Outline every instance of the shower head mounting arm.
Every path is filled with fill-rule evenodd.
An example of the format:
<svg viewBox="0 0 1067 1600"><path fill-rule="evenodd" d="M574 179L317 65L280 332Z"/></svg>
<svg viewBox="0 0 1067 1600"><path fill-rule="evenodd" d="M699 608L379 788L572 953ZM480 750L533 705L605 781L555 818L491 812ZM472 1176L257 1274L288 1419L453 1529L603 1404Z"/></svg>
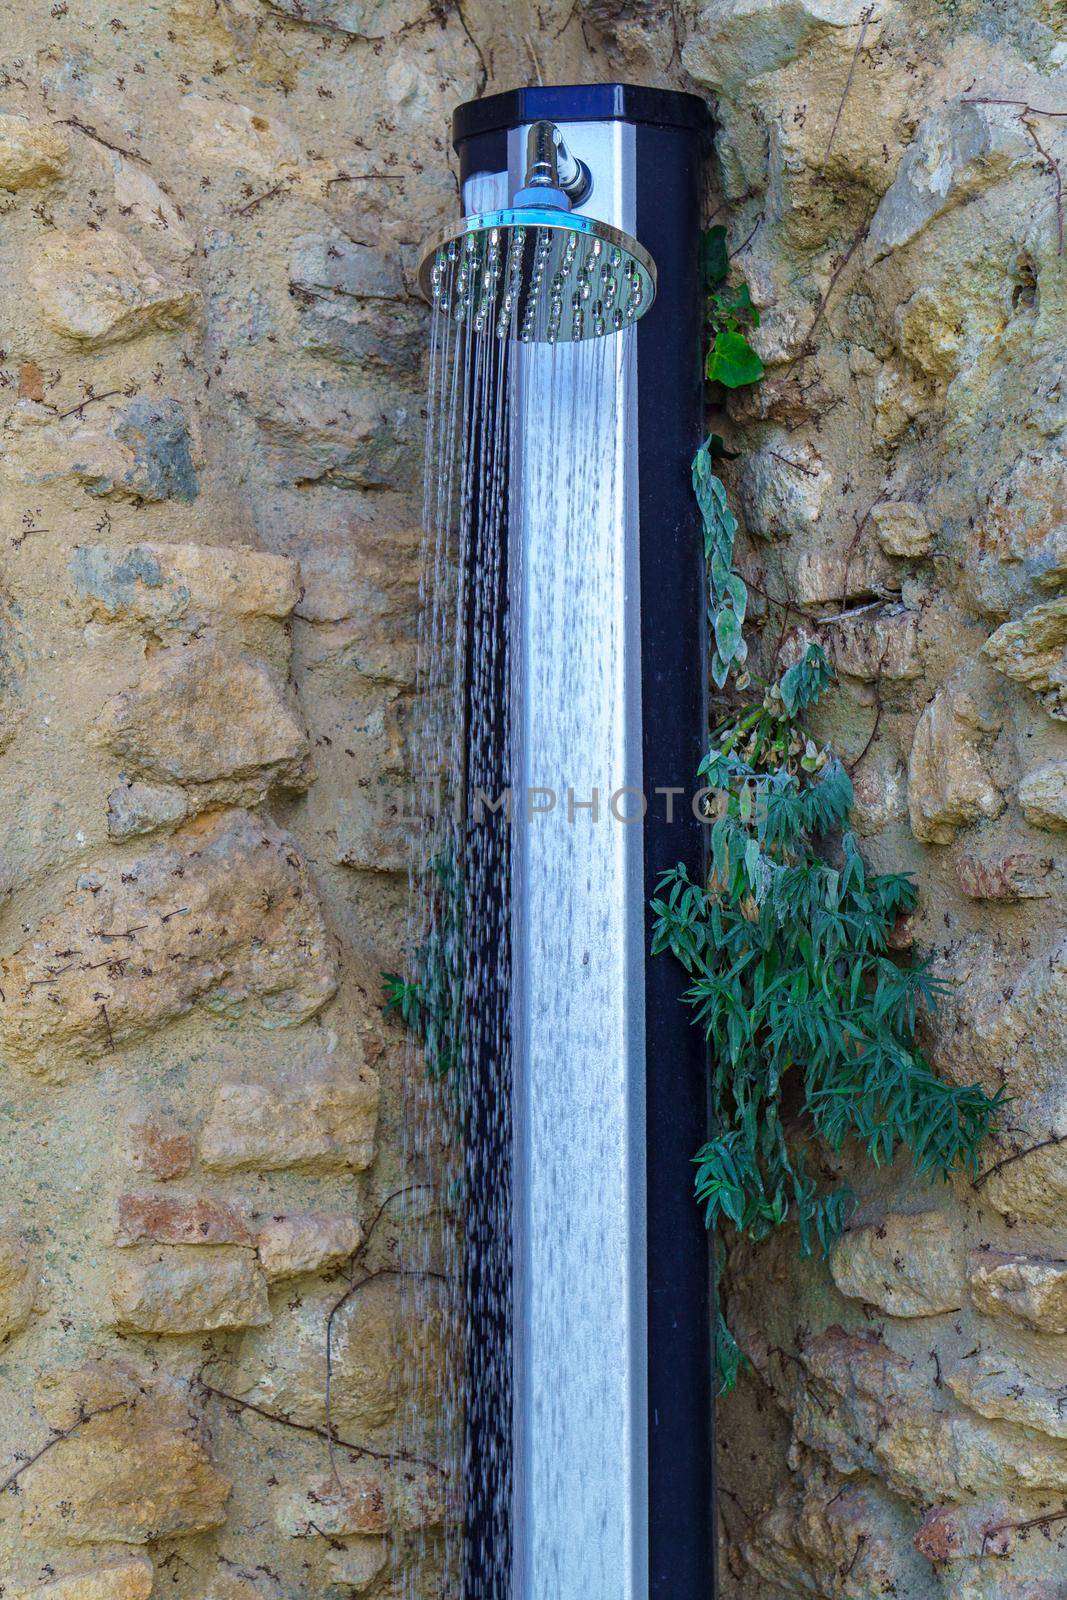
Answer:
<svg viewBox="0 0 1067 1600"><path fill-rule="evenodd" d="M588 198L592 185L591 174L586 164L569 152L558 127L550 121L539 120L531 123L527 136L527 152L524 190L551 189L561 191L572 205L580 204Z"/></svg>

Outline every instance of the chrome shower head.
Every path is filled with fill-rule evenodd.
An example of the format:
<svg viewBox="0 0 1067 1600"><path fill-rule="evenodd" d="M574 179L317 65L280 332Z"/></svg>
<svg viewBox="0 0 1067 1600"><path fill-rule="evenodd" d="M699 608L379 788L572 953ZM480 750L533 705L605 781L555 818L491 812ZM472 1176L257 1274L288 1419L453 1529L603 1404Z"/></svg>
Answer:
<svg viewBox="0 0 1067 1600"><path fill-rule="evenodd" d="M511 207L464 218L425 246L419 269L420 289L435 309L481 333L490 329L499 338L515 338L525 343L577 342L620 330L635 322L653 304L657 272L652 258L634 238L613 226L571 211L572 201L579 203L591 192L588 167L568 152L554 124L537 121L528 134L526 181Z"/></svg>
<svg viewBox="0 0 1067 1600"><path fill-rule="evenodd" d="M630 235L593 219L541 206L530 205L467 217L427 247L418 276L422 292L435 308L461 322L470 321L476 333L491 328L499 338L515 337L524 342L573 342L613 332L634 323L653 303L657 271L650 255Z"/></svg>

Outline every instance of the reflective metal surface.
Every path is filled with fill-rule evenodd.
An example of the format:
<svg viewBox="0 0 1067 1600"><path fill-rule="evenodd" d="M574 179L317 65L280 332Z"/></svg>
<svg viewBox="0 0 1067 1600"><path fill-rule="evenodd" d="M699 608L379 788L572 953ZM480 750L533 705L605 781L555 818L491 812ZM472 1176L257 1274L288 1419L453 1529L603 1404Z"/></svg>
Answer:
<svg viewBox="0 0 1067 1600"><path fill-rule="evenodd" d="M499 338L514 337L525 343L570 343L619 331L637 321L654 301L656 266L639 242L621 229L585 215L532 205L482 213L462 219L425 249L419 272L420 288L427 299L460 323L470 318L476 331L492 327Z"/></svg>

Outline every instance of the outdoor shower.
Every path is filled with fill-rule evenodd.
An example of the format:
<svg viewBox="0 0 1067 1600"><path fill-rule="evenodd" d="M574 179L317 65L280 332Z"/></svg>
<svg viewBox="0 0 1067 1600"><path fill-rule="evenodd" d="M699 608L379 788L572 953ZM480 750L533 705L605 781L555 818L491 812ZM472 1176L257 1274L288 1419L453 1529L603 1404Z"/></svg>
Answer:
<svg viewBox="0 0 1067 1600"><path fill-rule="evenodd" d="M692 1191L692 1157L707 1132L707 1084L702 1036L680 1001L687 979L677 963L650 955L648 905L661 872L683 861L700 873L704 833L693 791L705 735L703 555L689 468L701 435L700 170L708 113L696 97L623 85L522 89L460 106L454 119L464 217L426 248L419 279L433 310L427 446L428 622L424 624L420 777L451 786L431 844L451 887L434 892L423 936L451 983L463 1089L463 1550L457 1582L466 1600L703 1600L713 1592L708 1241Z"/></svg>

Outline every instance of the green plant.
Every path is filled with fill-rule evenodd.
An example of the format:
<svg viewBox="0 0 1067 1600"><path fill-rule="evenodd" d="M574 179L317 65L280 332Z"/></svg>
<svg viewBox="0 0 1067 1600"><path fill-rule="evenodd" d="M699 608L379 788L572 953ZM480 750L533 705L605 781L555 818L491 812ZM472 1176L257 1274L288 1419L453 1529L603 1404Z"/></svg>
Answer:
<svg viewBox="0 0 1067 1600"><path fill-rule="evenodd" d="M959 1163L976 1170L977 1151L1000 1101L976 1087L951 1086L935 1076L915 1039L919 1012L935 1003L941 986L922 963L907 963L890 953L890 937L898 917L915 906L916 888L906 875L869 873L847 821L854 794L849 776L830 748L820 748L805 730L804 718L834 680L823 650L814 644L755 700L720 722L699 771L718 812L710 823L710 877L695 883L683 864L664 875L654 901L653 953L671 952L692 979L685 999L710 1043L715 1133L696 1155L696 1191L710 1227L731 1229L755 1243L795 1219L802 1254L828 1247L845 1222L850 1196L844 1186L821 1191L807 1164L806 1147L815 1139L838 1153L849 1139L858 1140L875 1163L883 1166L904 1146L921 1174L946 1176ZM706 443L694 460L693 483L703 513L715 682L721 689L732 671L747 684L747 653L739 636L746 609L746 587L732 566L735 525ZM717 1357L721 1387L731 1388L744 1358L719 1313Z"/></svg>
<svg viewBox="0 0 1067 1600"><path fill-rule="evenodd" d="M438 855L427 868L427 886L431 899L427 919L428 930L414 954L412 977L408 978L393 972L382 972L385 1013L396 1015L423 1045L427 1070L431 1077L442 1079L452 1075L461 1060L462 1010L461 938L462 932L460 873L449 855Z"/></svg>
<svg viewBox="0 0 1067 1600"><path fill-rule="evenodd" d="M705 287L707 319L709 334L705 368L706 378L734 389L751 383L763 376L764 370L761 358L748 341L746 330L759 327L759 311L753 304L748 286L743 282L731 288L728 283L730 269L725 227L715 226L705 232L702 243L702 275Z"/></svg>

